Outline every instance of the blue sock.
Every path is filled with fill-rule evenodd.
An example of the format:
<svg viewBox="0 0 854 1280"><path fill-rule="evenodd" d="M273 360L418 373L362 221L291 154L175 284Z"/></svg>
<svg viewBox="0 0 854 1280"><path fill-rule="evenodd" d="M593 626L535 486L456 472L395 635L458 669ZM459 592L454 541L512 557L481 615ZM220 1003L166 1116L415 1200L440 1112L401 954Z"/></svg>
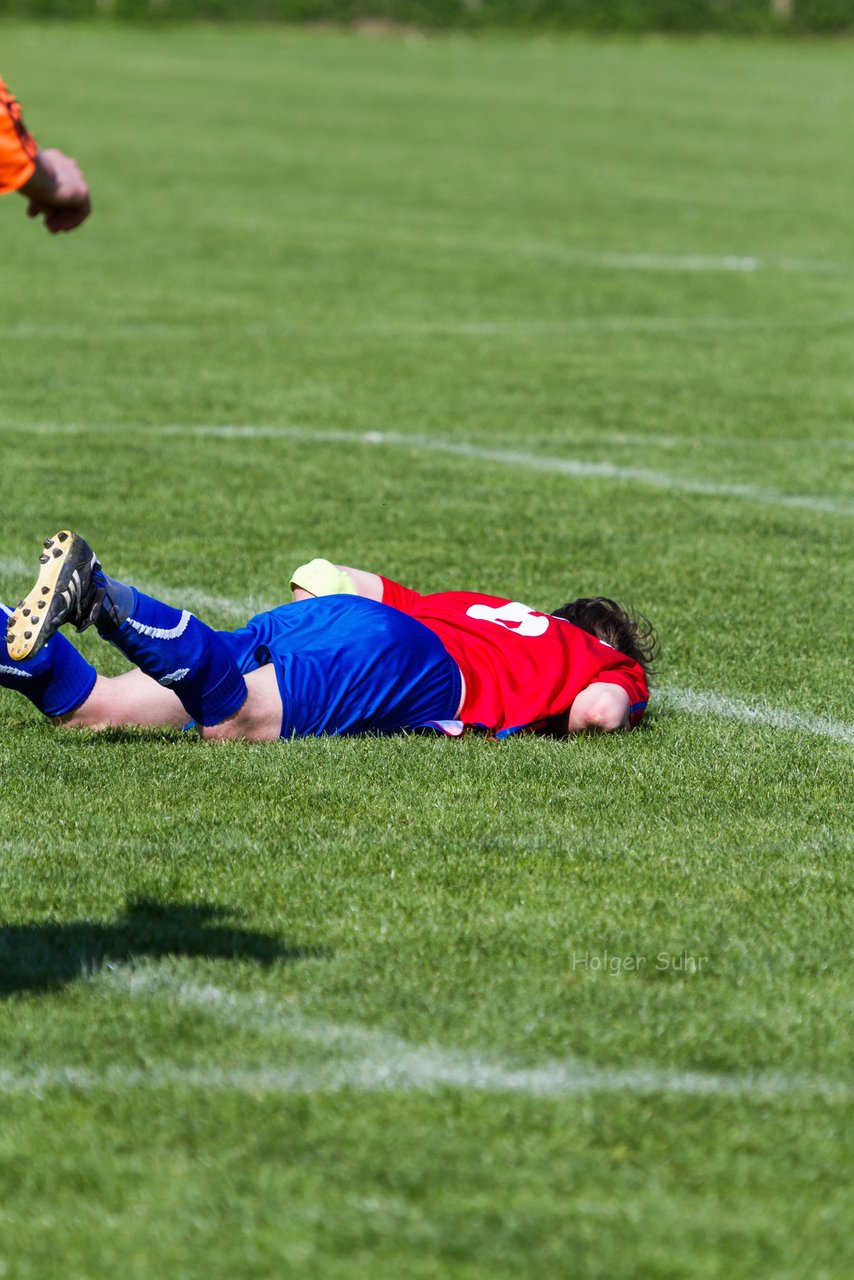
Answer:
<svg viewBox="0 0 854 1280"><path fill-rule="evenodd" d="M247 695L246 683L233 657L229 646L220 635L187 611L174 608L145 595L134 588L129 588L133 593L132 609L126 619L116 628L102 631L103 638L115 646L143 671L164 686L173 688L193 721L202 726L213 726L234 715L244 703Z"/></svg>
<svg viewBox="0 0 854 1280"><path fill-rule="evenodd" d="M32 659L26 662L14 662L3 652L0 658L0 685L24 694L44 715L53 718L68 714L79 706L90 696L97 677L96 671L65 636L57 632ZM0 604L0 628L12 611Z"/></svg>

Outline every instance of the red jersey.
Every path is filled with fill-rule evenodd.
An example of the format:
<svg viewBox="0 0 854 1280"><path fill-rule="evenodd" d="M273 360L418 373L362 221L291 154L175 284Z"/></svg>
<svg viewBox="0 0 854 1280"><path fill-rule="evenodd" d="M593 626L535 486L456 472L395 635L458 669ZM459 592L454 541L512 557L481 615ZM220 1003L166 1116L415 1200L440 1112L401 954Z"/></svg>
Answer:
<svg viewBox="0 0 854 1280"><path fill-rule="evenodd" d="M531 609L520 603L476 593L458 592L423 595L383 577L383 602L410 615L433 631L459 666L465 682L465 699L460 713L462 725L481 726L500 737L526 728L544 727L549 720L567 713L577 695L590 684L601 682L619 685L630 697L630 725L637 725L647 705L648 687L643 670L637 662L568 621Z"/></svg>
<svg viewBox="0 0 854 1280"><path fill-rule="evenodd" d="M0 194L16 190L29 180L35 169L35 160L38 148L34 138L28 132L23 123L19 106L0 77Z"/></svg>

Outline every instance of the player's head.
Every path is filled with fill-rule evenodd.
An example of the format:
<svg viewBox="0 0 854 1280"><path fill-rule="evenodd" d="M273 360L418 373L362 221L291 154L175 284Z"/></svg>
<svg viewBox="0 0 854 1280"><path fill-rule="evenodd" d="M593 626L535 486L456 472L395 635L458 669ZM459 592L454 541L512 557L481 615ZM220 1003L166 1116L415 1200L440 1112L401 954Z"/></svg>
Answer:
<svg viewBox="0 0 854 1280"><path fill-rule="evenodd" d="M554 611L552 615L566 620L638 662L647 677L651 676L659 648L658 637L651 623L642 615L625 609L612 599L603 597L577 599Z"/></svg>

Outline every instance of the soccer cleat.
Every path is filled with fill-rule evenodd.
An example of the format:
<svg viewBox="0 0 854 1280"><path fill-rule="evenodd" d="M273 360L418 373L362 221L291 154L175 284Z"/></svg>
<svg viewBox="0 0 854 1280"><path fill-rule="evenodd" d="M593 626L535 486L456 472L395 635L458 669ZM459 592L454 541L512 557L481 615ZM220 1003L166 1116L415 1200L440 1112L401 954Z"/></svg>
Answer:
<svg viewBox="0 0 854 1280"><path fill-rule="evenodd" d="M21 600L8 621L7 647L10 658L16 662L33 658L62 624L71 623L81 632L97 619L104 591L92 578L101 566L85 539L66 529L45 540L44 551L40 557L41 568L36 583L25 599Z"/></svg>

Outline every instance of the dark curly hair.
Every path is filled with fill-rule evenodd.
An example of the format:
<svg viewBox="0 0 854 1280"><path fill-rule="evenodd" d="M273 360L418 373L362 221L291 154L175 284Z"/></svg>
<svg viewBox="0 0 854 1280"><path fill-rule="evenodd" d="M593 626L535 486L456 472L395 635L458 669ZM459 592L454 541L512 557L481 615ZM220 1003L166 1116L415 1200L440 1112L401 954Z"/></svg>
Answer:
<svg viewBox="0 0 854 1280"><path fill-rule="evenodd" d="M653 626L643 615L624 608L612 599L606 597L579 598L554 611L552 615L566 620L638 662L647 678L654 674L654 664L660 648L657 634Z"/></svg>

